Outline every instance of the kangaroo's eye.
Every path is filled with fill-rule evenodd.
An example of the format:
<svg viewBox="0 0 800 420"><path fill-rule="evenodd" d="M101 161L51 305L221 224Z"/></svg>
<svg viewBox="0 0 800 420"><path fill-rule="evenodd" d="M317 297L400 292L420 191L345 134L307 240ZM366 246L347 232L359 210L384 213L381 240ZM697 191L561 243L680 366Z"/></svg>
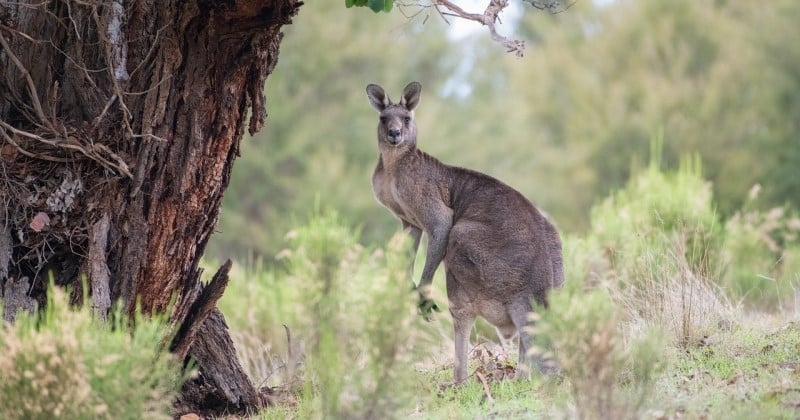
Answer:
<svg viewBox="0 0 800 420"><path fill-rule="evenodd" d="M387 118L382 116L380 118L380 123L382 124L386 124L387 120Z"/></svg>
<svg viewBox="0 0 800 420"><path fill-rule="evenodd" d="M409 124L411 120L411 118L407 116L406 118L405 116L403 120L405 124Z"/></svg>

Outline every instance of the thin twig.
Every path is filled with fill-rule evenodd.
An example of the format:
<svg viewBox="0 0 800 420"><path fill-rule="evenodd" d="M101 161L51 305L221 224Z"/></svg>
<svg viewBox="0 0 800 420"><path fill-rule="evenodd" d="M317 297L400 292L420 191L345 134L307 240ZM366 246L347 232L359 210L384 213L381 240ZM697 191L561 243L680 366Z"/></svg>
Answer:
<svg viewBox="0 0 800 420"><path fill-rule="evenodd" d="M64 140L59 141L48 139L36 134L23 130L18 129L0 120L0 126L15 134L32 139L53 147L75 151L99 163L106 168L122 174L130 178L133 178L127 164L124 160L105 145L101 143L85 145L79 142L76 138L64 133ZM47 155L29 152L17 144L12 138L7 135L5 131L0 130L5 138L21 152L27 156L57 162L69 162L75 159L69 159L64 160ZM103 154L107 155L117 163L115 163L105 158Z"/></svg>
<svg viewBox="0 0 800 420"><path fill-rule="evenodd" d="M92 126L97 127L104 117L113 103L117 100L117 95L113 94L106 103L103 110L102 111L93 121Z"/></svg>
<svg viewBox="0 0 800 420"><path fill-rule="evenodd" d="M54 162L63 163L70 162L72 159L65 159L37 153L27 151L15 142L4 130L0 130L0 133L5 140L12 145L16 147L19 152L24 155L31 158L45 160Z"/></svg>
<svg viewBox="0 0 800 420"><path fill-rule="evenodd" d="M0 32L0 43L6 52L7 56L12 60L17 68L23 75L25 77L29 92L30 99L39 118L41 123L52 130L56 131L50 120L45 115L38 97L38 92L28 70L13 52L6 40L1 31Z"/></svg>

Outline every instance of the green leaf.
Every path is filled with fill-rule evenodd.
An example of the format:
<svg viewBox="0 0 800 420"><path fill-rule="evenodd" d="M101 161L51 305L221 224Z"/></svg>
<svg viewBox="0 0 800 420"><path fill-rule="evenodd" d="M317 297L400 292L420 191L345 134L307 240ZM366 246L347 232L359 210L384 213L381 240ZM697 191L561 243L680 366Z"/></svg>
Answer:
<svg viewBox="0 0 800 420"><path fill-rule="evenodd" d="M359 7L368 6L373 12L378 13L382 11L386 12L390 12L393 7L394 0L345 0L345 5L348 9L354 6Z"/></svg>
<svg viewBox="0 0 800 420"><path fill-rule="evenodd" d="M385 0L368 0L368 6L373 12L378 13L384 9L385 4Z"/></svg>

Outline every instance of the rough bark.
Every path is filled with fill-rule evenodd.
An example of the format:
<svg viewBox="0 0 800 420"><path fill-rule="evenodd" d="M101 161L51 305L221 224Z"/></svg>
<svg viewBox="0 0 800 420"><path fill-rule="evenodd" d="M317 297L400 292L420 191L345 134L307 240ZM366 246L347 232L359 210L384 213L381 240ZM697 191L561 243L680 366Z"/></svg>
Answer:
<svg viewBox="0 0 800 420"><path fill-rule="evenodd" d="M11 243L10 258L0 252L0 290L21 290L20 279L27 278L31 282L25 295L43 305L46 279L51 272L56 284L80 287L80 275L88 276L93 307L102 314L111 301L122 300L130 312L139 304L146 313L165 311L174 298L173 318L182 321L201 295L199 261L217 220L221 201L247 123L251 133L261 128L266 114L262 88L277 61L282 28L303 4L299 0L156 1L152 0L0 1L0 148L3 237ZM204 385L227 409L250 409L258 403L248 379L242 375L231 346L218 356L202 359L205 353L218 351L230 342L222 315L204 308L207 320L191 331L188 356L200 360L201 377L212 380ZM217 364L229 366L236 386L221 386ZM203 401L189 401L202 409Z"/></svg>

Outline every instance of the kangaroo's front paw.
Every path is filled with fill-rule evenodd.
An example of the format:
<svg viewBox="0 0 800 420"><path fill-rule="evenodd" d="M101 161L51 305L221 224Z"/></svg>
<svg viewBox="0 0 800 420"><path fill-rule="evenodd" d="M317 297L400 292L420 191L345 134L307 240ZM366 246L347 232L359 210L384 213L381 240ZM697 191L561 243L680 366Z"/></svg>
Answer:
<svg viewBox="0 0 800 420"><path fill-rule="evenodd" d="M440 308L430 296L430 285L426 285L416 288L419 294L418 311L423 317L426 321L431 321L433 312L441 312Z"/></svg>
<svg viewBox="0 0 800 420"><path fill-rule="evenodd" d="M419 312L423 317L427 321L432 321L432 312L441 312L441 310L435 302L431 299L421 298L418 304L418 308Z"/></svg>

